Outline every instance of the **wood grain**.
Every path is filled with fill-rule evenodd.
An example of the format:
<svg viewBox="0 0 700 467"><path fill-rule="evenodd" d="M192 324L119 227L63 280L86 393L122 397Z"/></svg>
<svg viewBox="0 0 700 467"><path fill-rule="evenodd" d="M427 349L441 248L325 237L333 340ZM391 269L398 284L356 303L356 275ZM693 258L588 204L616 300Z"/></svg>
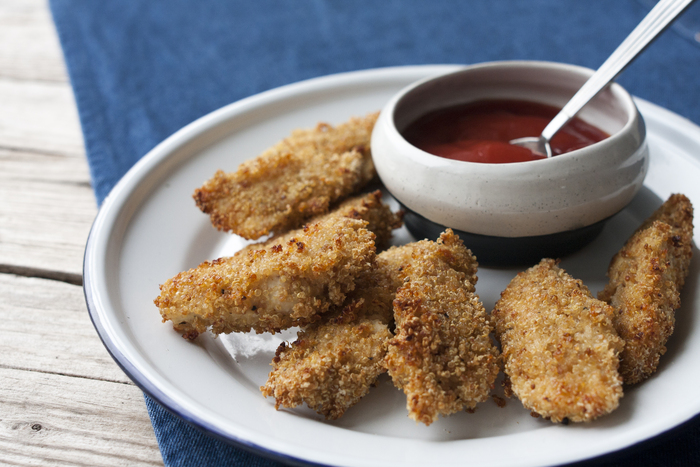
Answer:
<svg viewBox="0 0 700 467"><path fill-rule="evenodd" d="M61 52L46 3L39 0L3 0L0 4L0 109L0 187L0 271L68 279L79 283L85 241L97 210L90 184L80 128L72 92L66 78Z"/></svg>
<svg viewBox="0 0 700 467"><path fill-rule="evenodd" d="M12 79L0 78L0 148L30 151L39 153L69 155L76 157L84 157L84 150L82 136L72 90L67 82L20 81Z"/></svg>
<svg viewBox="0 0 700 467"><path fill-rule="evenodd" d="M0 274L0 295L5 299L0 302L0 335L2 339L2 351L0 355L0 367L131 384L130 380L115 364L97 336L86 309L82 287L57 281Z"/></svg>
<svg viewBox="0 0 700 467"><path fill-rule="evenodd" d="M54 82L67 82L66 73L55 31L51 25L51 15L44 1L40 0L1 0L0 5L0 45L0 77L21 80L36 80Z"/></svg>
<svg viewBox="0 0 700 467"><path fill-rule="evenodd" d="M0 148L0 270L19 272L16 268L20 267L62 272L80 276L85 243L97 210L93 193L91 189L85 160L66 156L39 154L26 151L8 151Z"/></svg>
<svg viewBox="0 0 700 467"><path fill-rule="evenodd" d="M75 104L46 0L0 0L0 184L0 372L0 465L163 465L140 389L130 382L105 350L89 319L80 284L84 245L97 209L92 191Z"/></svg>
<svg viewBox="0 0 700 467"><path fill-rule="evenodd" d="M144 405L142 392L135 386L95 380L4 368L0 368L0 455L0 463L6 465L74 465L97 466L128 465L162 465L159 451L154 448L154 438L150 423L143 423Z"/></svg>

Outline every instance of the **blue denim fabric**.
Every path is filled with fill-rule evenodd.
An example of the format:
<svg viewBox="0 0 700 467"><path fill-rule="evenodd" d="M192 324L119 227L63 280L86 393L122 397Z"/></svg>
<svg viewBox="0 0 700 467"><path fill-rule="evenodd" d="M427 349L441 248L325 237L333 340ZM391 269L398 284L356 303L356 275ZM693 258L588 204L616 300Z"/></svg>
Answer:
<svg viewBox="0 0 700 467"><path fill-rule="evenodd" d="M468 63L509 59L537 59L566 62L597 68L648 11L650 0L498 0L353 0L247 0L51 0L50 4L65 56L79 111L95 193L99 205L121 176L143 155L176 130L214 109L255 93L303 79L344 71L409 64ZM700 123L700 45L700 3L696 3L673 29L666 32L617 79L632 93ZM148 408L166 465L239 465L270 466L276 464L213 439L174 416L146 397ZM694 421L669 437L625 451L618 457L584 465L700 466L700 422Z"/></svg>

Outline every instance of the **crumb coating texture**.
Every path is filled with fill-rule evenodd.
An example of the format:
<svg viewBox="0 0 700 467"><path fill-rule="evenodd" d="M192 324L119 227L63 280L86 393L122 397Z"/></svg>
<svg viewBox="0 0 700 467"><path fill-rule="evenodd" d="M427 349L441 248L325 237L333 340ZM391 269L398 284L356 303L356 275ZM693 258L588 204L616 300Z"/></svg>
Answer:
<svg viewBox="0 0 700 467"><path fill-rule="evenodd" d="M375 245L380 248L388 244L391 238L393 230L402 226L402 214L392 212L388 206L381 202L381 191L377 190L375 192L351 198L343 202L330 212L312 219L309 223L323 222L332 217L336 218L345 217L361 220L368 222L366 229L375 234ZM276 236L264 242L251 244L240 250L237 254L261 248L267 248L276 244L285 243L299 234L302 229L296 229Z"/></svg>
<svg viewBox="0 0 700 467"><path fill-rule="evenodd" d="M653 223L657 221L663 222L669 225L674 229L674 234L681 236L681 242L686 245L691 245L693 236L693 224L694 210L691 202L684 194L672 194L654 213L641 224L637 231L645 230Z"/></svg>
<svg viewBox="0 0 700 467"><path fill-rule="evenodd" d="M476 259L451 230L447 230L436 242L422 241L414 244L410 262L403 267L404 284L398 289L394 303L394 313L396 324L395 337L390 341L386 361L388 371L395 385L406 394L409 417L430 426L441 415L445 416L463 410L473 410L477 403L487 400L499 370L497 350L488 337L492 329L483 306L474 291L477 266Z"/></svg>
<svg viewBox="0 0 700 467"><path fill-rule="evenodd" d="M370 152L370 137L378 114L374 113L362 118L354 118L335 127L323 123L312 129L294 131L290 136L257 157L241 164L235 172L226 173L220 170L201 187L196 190L193 196L198 207L210 216L212 224L219 230L230 231L248 239L255 239L273 232L281 232L300 227L305 220L328 211L331 204L357 191L376 175Z"/></svg>
<svg viewBox="0 0 700 467"><path fill-rule="evenodd" d="M275 407L294 407L304 403L327 419L337 419L366 394L379 375L385 371L381 361L386 351L386 344L391 335L387 325L378 320L362 318L349 323L344 322L341 314L338 320L331 320L320 326L313 326L299 334L297 340L290 344L281 343L273 363L274 368L261 390L265 397L273 396L276 402Z"/></svg>
<svg viewBox="0 0 700 467"><path fill-rule="evenodd" d="M675 310L680 307L680 293L688 273L692 255L693 207L684 195L672 195L630 238L612 260L608 270L609 281L604 290L599 293L599 298L611 304L615 311L614 323L619 336L626 342L621 357L620 372L626 384L633 384L643 381L656 371L661 357L666 351L666 344L675 327Z"/></svg>
<svg viewBox="0 0 700 467"><path fill-rule="evenodd" d="M339 309L329 311L321 320L306 327L298 333L297 339L290 344L283 343L278 349L272 363L273 368L265 385L260 388L265 397L275 397L276 409L281 406L291 408L305 403L312 409L330 419L337 419L369 392L379 375L386 371L383 361L391 334L389 327L393 321L392 304L401 281L400 270L405 264L404 257L396 252L410 251L410 246L392 248L392 254L384 252L377 255L375 268L364 272L358 279L355 290L349 295L344 306Z"/></svg>
<svg viewBox="0 0 700 467"><path fill-rule="evenodd" d="M190 340L210 328L213 333L247 332L252 329L258 332L277 332L282 329L314 322L333 305L341 305L347 293L354 289L356 277L374 265L375 256L374 235L365 229L367 222L346 218L331 218L326 221L308 225L297 236L286 243L204 263L196 268L181 273L161 285L161 292L155 303L159 308L164 322L172 320L174 329Z"/></svg>
<svg viewBox="0 0 700 467"><path fill-rule="evenodd" d="M551 259L543 259L539 264L517 275L503 292L492 313L498 338L501 342L504 370L510 381L511 388L526 408L554 422L561 422L565 419L576 422L589 421L616 409L622 396L622 380L618 372L619 356L624 344L613 328L613 308L594 298L582 282L571 277Z"/></svg>
<svg viewBox="0 0 700 467"><path fill-rule="evenodd" d="M398 275L394 278L399 281L401 286L408 276L402 269L416 262L427 258L441 261L450 268L464 274L464 284L471 292L475 292L475 285L478 280L477 276L478 264L476 258L469 249L465 247L462 241L451 229L447 229L436 241L423 240L396 247L392 247L382 253L382 257L399 268Z"/></svg>

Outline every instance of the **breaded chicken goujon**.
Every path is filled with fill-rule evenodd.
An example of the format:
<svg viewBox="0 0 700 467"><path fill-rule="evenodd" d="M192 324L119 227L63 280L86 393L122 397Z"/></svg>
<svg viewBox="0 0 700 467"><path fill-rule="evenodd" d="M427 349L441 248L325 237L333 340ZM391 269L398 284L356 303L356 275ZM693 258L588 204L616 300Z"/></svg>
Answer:
<svg viewBox="0 0 700 467"><path fill-rule="evenodd" d="M209 214L212 223L217 229L234 233L248 239L255 239L273 232L277 233L300 227L307 219L326 212L332 204L356 192L376 175L370 152L370 136L378 115L374 113L364 118L356 118L335 127L327 124L320 124L314 129L294 131L290 136L257 157L241 164L235 172L225 173L220 170L192 195L202 212Z"/></svg>
<svg viewBox="0 0 700 467"><path fill-rule="evenodd" d="M492 313L498 338L501 344L505 372L510 381L510 387L526 408L554 422L569 420L576 422L589 421L616 409L622 396L622 380L618 372L619 356L624 344L613 328L613 308L594 298L587 287L558 267L556 261L544 258L539 264L517 275L502 293Z"/></svg>
<svg viewBox="0 0 700 467"><path fill-rule="evenodd" d="M343 217L332 217L327 220L306 226L299 234L286 242L201 264L196 268L181 273L161 285L161 292L155 303L159 308L164 322L172 320L174 329L190 340L210 328L215 333L245 332L253 329L258 332L277 332L282 329L314 322L333 305L339 306L344 302L346 295L354 289L356 278L364 271L374 267L375 253L374 234L366 230L367 222Z"/></svg>
<svg viewBox="0 0 700 467"><path fill-rule="evenodd" d="M599 298L611 304L615 310L614 324L619 336L626 342L621 357L620 372L626 384L635 384L647 378L656 371L660 358L666 351L665 345L674 330L676 309L680 308L680 293L688 273L692 254L693 218L693 208L687 197L677 194L672 196L644 222L613 258L608 269L609 284L599 294Z"/></svg>
<svg viewBox="0 0 700 467"><path fill-rule="evenodd" d="M403 267L404 284L398 289L394 303L394 315L396 323L395 337L389 342L389 348L385 361L394 384L406 394L409 417L428 426L441 415L445 416L463 410L472 410L478 403L487 399L498 373L498 351L488 338L492 329L483 306L475 292L477 260L449 228L435 243L425 240L414 244L410 263Z"/></svg>

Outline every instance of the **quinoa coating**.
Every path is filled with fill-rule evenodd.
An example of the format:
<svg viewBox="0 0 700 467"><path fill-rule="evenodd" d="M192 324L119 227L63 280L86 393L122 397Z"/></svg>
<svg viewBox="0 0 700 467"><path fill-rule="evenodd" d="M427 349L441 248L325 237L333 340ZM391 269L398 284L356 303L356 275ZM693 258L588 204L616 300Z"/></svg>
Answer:
<svg viewBox="0 0 700 467"><path fill-rule="evenodd" d="M399 266L399 275L394 278L400 281L396 287L402 286L408 275L402 270L417 260L420 261L424 258L438 259L451 268L465 274L464 285L471 292L475 292L475 285L478 280L477 276L478 262L469 249L465 247L461 239L450 229L446 229L441 235L437 241L424 240L411 243L398 247L393 247L382 253L384 259Z"/></svg>
<svg viewBox="0 0 700 467"><path fill-rule="evenodd" d="M619 336L626 342L621 357L620 372L626 385L643 381L656 371L661 357L666 351L665 344L673 332L675 323L675 310L680 307L680 293L688 273L692 254L693 209L688 199L682 195L673 195L634 233L612 260L608 270L609 282L597 297L611 304L615 310L614 324Z"/></svg>
<svg viewBox="0 0 700 467"><path fill-rule="evenodd" d="M391 239L393 230L400 228L403 224L403 212L393 213L388 206L382 203L380 190L377 190L364 196L360 196L347 200L339 205L335 212L339 215L356 219L364 220L368 222L367 229L375 234L375 245L379 248L383 248L388 245Z"/></svg>
<svg viewBox="0 0 700 467"><path fill-rule="evenodd" d="M487 400L499 371L498 351L489 338L492 328L485 310L474 290L477 260L449 228L436 242L422 241L414 245L411 263L403 268L404 284L397 292L393 307L396 324L395 337L390 341L385 363L395 385L406 394L409 417L428 426L441 415L445 416L463 410L473 410L477 403Z"/></svg>
<svg viewBox="0 0 700 467"><path fill-rule="evenodd" d="M380 189L371 193L351 198L343 202L330 212L312 219L310 223L321 222L331 217L345 217L367 221L366 229L375 234L375 246L381 247L389 243L392 235L392 230L402 226L402 214L392 212L388 206L382 203ZM261 248L266 248L276 244L286 243L289 239L299 235L300 228L274 237L264 242L248 245L235 254Z"/></svg>
<svg viewBox="0 0 700 467"><path fill-rule="evenodd" d="M526 408L557 423L567 419L574 422L590 421L617 408L622 394L622 380L618 372L619 356L624 344L613 328L613 308L594 298L587 287L558 267L555 260L543 259L539 264L517 275L502 293L492 313L498 338L501 344L505 372L510 381L510 387Z"/></svg>
<svg viewBox="0 0 700 467"><path fill-rule="evenodd" d="M188 339L194 339L209 328L215 333L246 332L252 329L258 332L276 332L282 329L314 322L333 305L342 305L347 293L354 289L357 275L374 266L375 255L374 234L364 229L368 222L347 218L330 218L325 221L309 225L297 236L286 243L204 263L197 267L181 273L161 285L161 292L155 303L160 309L163 321L172 320L174 329Z"/></svg>
<svg viewBox="0 0 700 467"><path fill-rule="evenodd" d="M275 407L295 407L305 402L309 407L329 420L335 420L344 414L346 410L358 402L369 390L380 374L386 371L382 362L391 333L382 321L363 318L352 322L344 322L345 318L342 314L333 320L301 332L296 341L288 345L282 342L273 361L274 368L261 390L265 397L272 396L276 399Z"/></svg>
<svg viewBox="0 0 700 467"><path fill-rule="evenodd" d="M676 230L676 234L681 236L681 242L686 245L691 245L693 236L693 206L689 199L683 194L672 194L652 215L643 222L637 230L637 232L646 229L655 221L661 221L669 225Z"/></svg>
<svg viewBox="0 0 700 467"><path fill-rule="evenodd" d="M195 190L193 197L201 210L210 215L212 224L219 230L230 231L247 239L256 239L271 232L281 232L299 227L309 218L327 212L331 204L357 191L376 175L370 152L370 136L378 115L374 113L362 118L356 118L335 127L322 122L312 129L294 131L290 136L257 157L241 164L235 172L225 173L220 170L200 188Z"/></svg>
<svg viewBox="0 0 700 467"><path fill-rule="evenodd" d="M383 362L389 340L392 336L388 326L393 319L392 304L395 294L396 287L392 287L398 268L387 261L379 254L376 259L376 269L364 272L358 279L356 288L347 299L348 304L336 312L330 311L321 320L306 327L298 333L297 340L289 344L281 344L272 363L273 368L265 385L260 388L265 397L272 396L276 399L276 407L294 407L304 403L327 419L337 419L366 394L379 376L386 371Z"/></svg>

